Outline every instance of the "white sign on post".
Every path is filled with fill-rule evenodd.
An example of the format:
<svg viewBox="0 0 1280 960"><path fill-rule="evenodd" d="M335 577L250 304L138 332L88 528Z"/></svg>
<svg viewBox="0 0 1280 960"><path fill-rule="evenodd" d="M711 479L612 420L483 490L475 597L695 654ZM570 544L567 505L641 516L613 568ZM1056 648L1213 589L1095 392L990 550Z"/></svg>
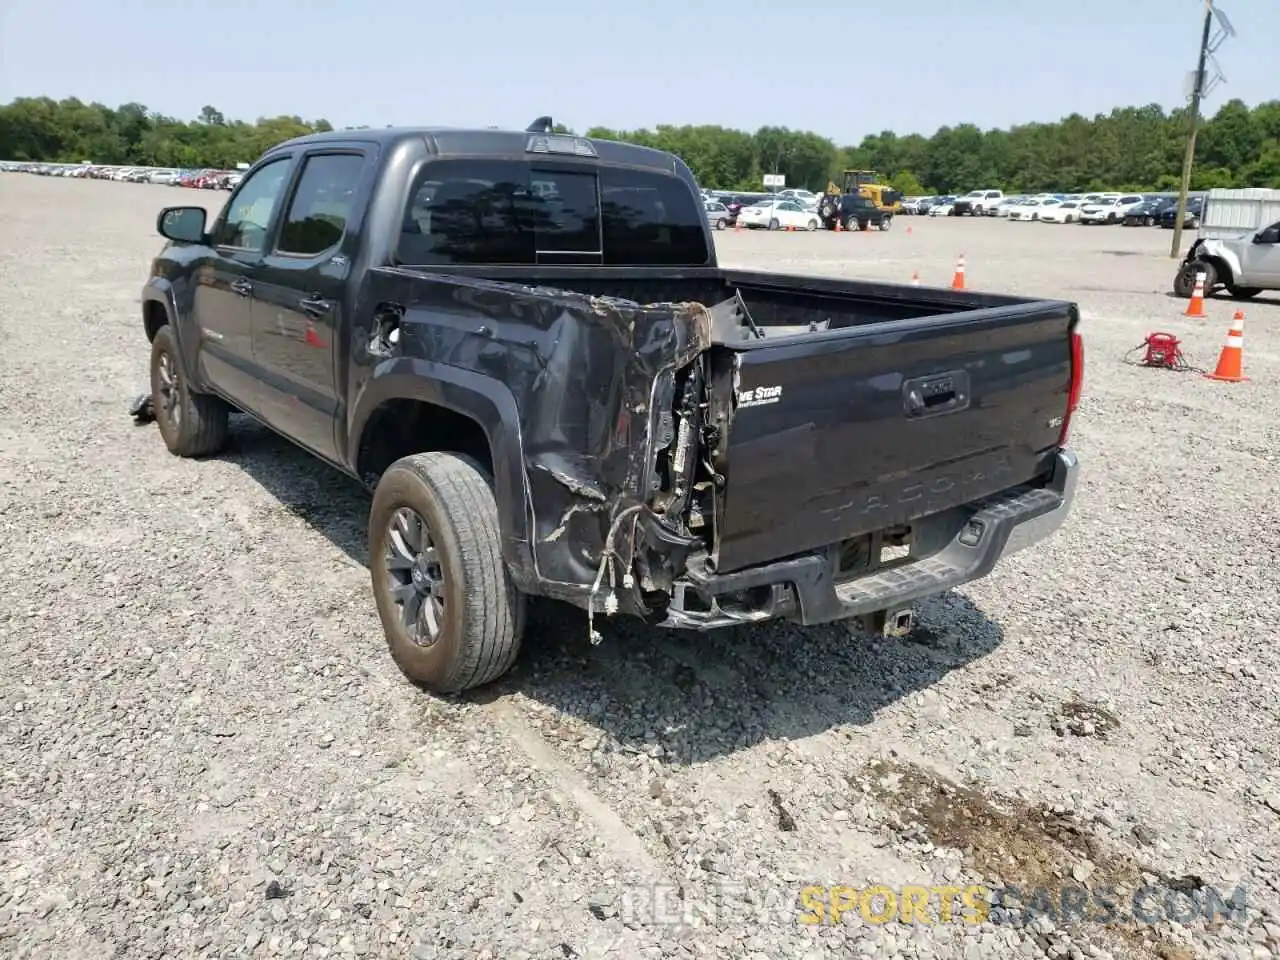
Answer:
<svg viewBox="0 0 1280 960"><path fill-rule="evenodd" d="M781 188L785 186L785 175L781 174L765 174L763 177L763 183L766 188Z"/></svg>

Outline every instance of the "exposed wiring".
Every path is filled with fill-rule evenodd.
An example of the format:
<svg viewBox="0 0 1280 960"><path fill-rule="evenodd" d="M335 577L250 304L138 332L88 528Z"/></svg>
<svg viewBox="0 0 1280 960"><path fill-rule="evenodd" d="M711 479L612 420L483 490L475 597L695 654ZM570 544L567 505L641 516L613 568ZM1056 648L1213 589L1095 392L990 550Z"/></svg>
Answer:
<svg viewBox="0 0 1280 960"><path fill-rule="evenodd" d="M603 611L607 616L616 613L619 605L616 593L616 573L612 562L616 558L615 539L624 521L644 508L644 504L638 504L621 511L614 519L608 531L602 551L600 564L589 595L588 616L589 640L594 645L600 643L603 638L594 628L595 600L607 571L609 578L609 591L605 598ZM623 582L624 586L635 583L629 567L624 573ZM634 546L635 524L633 523L632 559L634 559Z"/></svg>

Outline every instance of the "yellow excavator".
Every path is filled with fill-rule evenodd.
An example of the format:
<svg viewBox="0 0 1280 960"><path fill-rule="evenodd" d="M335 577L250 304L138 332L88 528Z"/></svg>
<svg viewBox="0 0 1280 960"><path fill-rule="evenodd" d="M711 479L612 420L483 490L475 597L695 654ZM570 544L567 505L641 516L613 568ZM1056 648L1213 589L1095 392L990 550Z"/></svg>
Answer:
<svg viewBox="0 0 1280 960"><path fill-rule="evenodd" d="M831 180L824 192L826 196L835 197L842 195L860 195L872 201L879 210L892 214L901 213L902 194L885 184L881 183L876 172L868 170L846 170L843 174L844 183L843 189Z"/></svg>

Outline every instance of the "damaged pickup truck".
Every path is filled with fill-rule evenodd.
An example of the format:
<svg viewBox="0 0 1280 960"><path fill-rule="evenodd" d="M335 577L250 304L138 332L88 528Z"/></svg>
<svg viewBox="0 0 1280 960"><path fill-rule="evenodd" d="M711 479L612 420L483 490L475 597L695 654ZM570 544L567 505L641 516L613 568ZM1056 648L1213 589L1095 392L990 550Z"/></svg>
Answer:
<svg viewBox="0 0 1280 960"><path fill-rule="evenodd" d="M203 207L168 207L156 224L169 243L155 260L141 300L151 353L152 408L167 449L188 458L215 454L227 441L229 412L241 410L369 487L373 495L368 532L373 592L391 653L404 673L433 692L454 692L493 681L518 655L527 596L555 597L590 611L592 637L601 614L630 614L662 626L700 630L782 618L810 625L849 617L890 633L908 627L912 602L988 574L999 557L1051 534L1068 513L1078 469L1066 439L1081 387L1083 356L1074 303L720 268L691 171L675 156L634 145L554 134L544 117L525 131L433 129L336 131L285 142L259 158L211 224Z"/></svg>

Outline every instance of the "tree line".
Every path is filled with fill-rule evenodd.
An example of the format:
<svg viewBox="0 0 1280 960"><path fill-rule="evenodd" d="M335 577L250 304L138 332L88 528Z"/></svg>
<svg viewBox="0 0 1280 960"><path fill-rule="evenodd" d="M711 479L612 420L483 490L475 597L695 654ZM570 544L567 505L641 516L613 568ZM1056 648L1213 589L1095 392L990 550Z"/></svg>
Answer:
<svg viewBox="0 0 1280 960"><path fill-rule="evenodd" d="M626 140L675 153L688 163L702 186L715 189L760 191L764 173L783 173L788 185L819 190L846 169L873 169L908 196L998 187L1008 192L1177 189L1188 130L1188 113L1155 105L1119 108L1088 118L1075 113L1058 121L987 130L966 123L942 127L931 136L885 132L866 136L857 146L842 146L816 133L768 125L750 133L713 125L659 126L653 129L622 130L594 127L585 131L587 136ZM283 116L247 122L231 120L209 105L191 122L157 114L138 102L112 108L101 104L39 97L18 99L0 107L0 159L148 165L187 168L226 168L252 161L275 143L307 133L334 129L326 120ZM1280 99L1253 107L1233 98L1200 125L1192 189L1251 186L1280 187Z"/></svg>

